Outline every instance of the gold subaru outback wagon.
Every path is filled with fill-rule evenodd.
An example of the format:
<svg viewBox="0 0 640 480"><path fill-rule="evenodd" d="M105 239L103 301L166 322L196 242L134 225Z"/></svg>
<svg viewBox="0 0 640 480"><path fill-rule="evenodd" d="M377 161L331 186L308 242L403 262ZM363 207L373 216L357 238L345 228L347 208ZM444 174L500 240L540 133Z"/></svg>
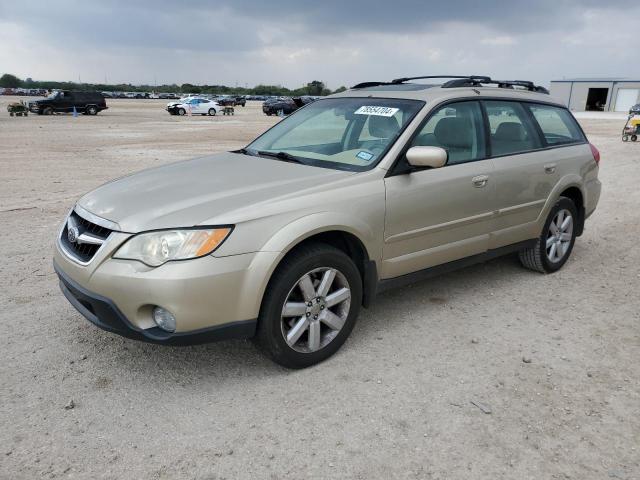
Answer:
<svg viewBox="0 0 640 480"><path fill-rule="evenodd" d="M78 311L98 327L131 338L170 345L234 338L253 338L269 356L282 365L298 369L320 362L338 350L352 331L361 306L367 306L382 289L510 252L517 252L524 267L547 274L562 268L599 200L601 185L598 179L599 154L565 106L552 99L544 88L525 81L495 81L488 77L438 77L446 81L433 86L435 76L362 83L345 92L311 103L285 119L240 150L153 168L103 185L79 199L60 228L53 261L63 294ZM429 85L415 82L427 78Z"/></svg>

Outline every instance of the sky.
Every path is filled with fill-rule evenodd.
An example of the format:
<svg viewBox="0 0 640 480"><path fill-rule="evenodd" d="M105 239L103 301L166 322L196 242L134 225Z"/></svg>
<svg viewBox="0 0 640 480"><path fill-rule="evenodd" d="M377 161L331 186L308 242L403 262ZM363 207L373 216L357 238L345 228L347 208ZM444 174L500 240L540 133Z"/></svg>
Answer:
<svg viewBox="0 0 640 480"><path fill-rule="evenodd" d="M244 86L271 84L294 88L318 79L332 89L364 81L385 80L405 76L441 74L458 75L485 75L505 79L525 79L548 85L549 80L573 77L640 77L639 35L640 3L611 0L512 0L507 2L466 0L351 0L189 0L182 1L90 0L22 1L0 0L0 72L41 80L66 80L92 83L175 84L220 84Z"/></svg>

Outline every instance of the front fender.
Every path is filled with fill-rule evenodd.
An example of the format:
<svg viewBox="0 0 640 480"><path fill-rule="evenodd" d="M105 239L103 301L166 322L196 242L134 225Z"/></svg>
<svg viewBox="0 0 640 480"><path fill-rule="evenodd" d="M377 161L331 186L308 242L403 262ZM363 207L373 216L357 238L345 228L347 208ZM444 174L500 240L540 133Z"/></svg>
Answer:
<svg viewBox="0 0 640 480"><path fill-rule="evenodd" d="M243 294L252 304L252 310L258 314L263 297L268 284L275 270L285 256L297 245L316 234L333 231L342 231L353 235L361 241L369 258L377 261L380 257L382 247L379 240L382 236L381 232L377 237L371 227L364 222L347 214L337 214L333 212L321 212L308 215L295 220L278 230L264 245L260 250L264 254L256 256L249 267L253 274L248 276L243 289Z"/></svg>
<svg viewBox="0 0 640 480"><path fill-rule="evenodd" d="M362 242L369 257L375 259L379 258L380 243L369 225L354 216L345 213L341 214L333 212L318 212L301 217L291 222L276 232L262 247L261 251L281 252L283 257L297 244L319 233L333 231L341 231L352 234Z"/></svg>

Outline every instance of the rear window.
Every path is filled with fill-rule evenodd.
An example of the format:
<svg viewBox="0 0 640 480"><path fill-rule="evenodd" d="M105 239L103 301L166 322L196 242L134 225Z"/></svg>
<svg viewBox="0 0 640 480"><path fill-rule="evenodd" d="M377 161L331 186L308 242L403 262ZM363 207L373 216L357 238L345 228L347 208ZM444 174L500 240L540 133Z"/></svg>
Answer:
<svg viewBox="0 0 640 480"><path fill-rule="evenodd" d="M548 145L557 145L583 142L584 138L582 133L574 118L566 109L552 106L535 104L529 104L528 107L540 128L543 134L545 140Z"/></svg>

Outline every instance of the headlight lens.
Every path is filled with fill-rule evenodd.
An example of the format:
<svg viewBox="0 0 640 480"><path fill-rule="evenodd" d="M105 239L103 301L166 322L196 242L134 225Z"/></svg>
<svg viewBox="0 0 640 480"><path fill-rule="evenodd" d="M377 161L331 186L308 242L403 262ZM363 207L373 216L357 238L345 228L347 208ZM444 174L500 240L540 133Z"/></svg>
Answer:
<svg viewBox="0 0 640 480"><path fill-rule="evenodd" d="M219 228L171 230L144 233L133 236L115 252L114 258L121 259L138 260L152 267L156 267L173 260L182 260L200 257L211 253L225 241L231 231L231 227L223 227Z"/></svg>

